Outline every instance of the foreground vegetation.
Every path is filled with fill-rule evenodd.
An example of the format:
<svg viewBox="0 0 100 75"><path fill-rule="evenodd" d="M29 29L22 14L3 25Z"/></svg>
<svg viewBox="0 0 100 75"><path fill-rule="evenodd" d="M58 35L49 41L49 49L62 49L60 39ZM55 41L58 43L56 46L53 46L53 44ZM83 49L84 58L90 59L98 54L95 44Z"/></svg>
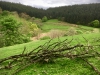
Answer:
<svg viewBox="0 0 100 75"><path fill-rule="evenodd" d="M1 14L2 18L0 18L2 20L0 24L2 27L7 24L8 25L9 25L7 21L9 20L4 20L10 17L11 17L11 20L9 21L20 21L22 25L18 27L18 32L21 32L19 33L24 35L24 37L23 38L29 37L33 38L38 36L38 39L25 43L21 44L17 43L16 45L5 47L0 48L0 61L5 58L7 58L11 56L18 55L22 54L24 49L25 49L25 52L23 53L28 53L33 50L39 46L44 44L50 40L51 39L53 39L50 44L57 42L60 42L66 39L69 41L72 40L69 46L70 47L80 44L84 46L88 46L91 50L90 54L92 53L92 47L93 49L93 50L97 51L98 55L97 53L94 57L87 58L89 57L86 58L91 64L95 66L98 71L100 71L100 63L99 65L100 59L100 30L99 28L95 28L83 26L79 26L75 24L70 24L65 22L59 21L56 19L47 20L46 22L42 22L41 19L34 18L34 21L32 17L29 20L29 16L27 14L22 14L20 18L17 13L16 12L12 12L4 11L2 15ZM18 75L98 75L98 73L92 68L94 67L89 66L85 61L79 58L74 58L72 59L64 57L65 58L59 58L55 59L51 62L37 62L30 65L17 73L15 74ZM20 65L16 66L11 69L7 69L7 66L4 67L4 69L1 69L2 62L1 64L0 62L0 75L12 75L20 66ZM40 39L40 35L43 33L49 34L45 36L41 38ZM21 63L21 65L24 65L29 61L24 61L26 62ZM2 64L5 65L9 63L9 61L7 61ZM17 14L15 17L15 15L13 16L12 14ZM8 17L7 13L11 14L9 15ZM93 47L96 46L97 46L98 44L98 47ZM15 64L18 62L14 62ZM6 27L7 28L8 26L7 25ZM6 37L6 36L7 35L3 36ZM11 39L14 40L14 39L15 38ZM28 38L29 40L31 39L29 38ZM59 47L62 48L62 47L63 46ZM83 48L84 50L86 49L84 48ZM13 23L15 22L10 22ZM15 23L14 25L16 25ZM74 48L73 50L75 50ZM96 53L95 51L94 53ZM26 15L26 18L25 16ZM12 27L12 24L11 25ZM2 33L2 30L1 31ZM25 36L26 34L26 37Z"/></svg>
<svg viewBox="0 0 100 75"><path fill-rule="evenodd" d="M18 73L17 75L34 75L32 74L36 75L40 74L41 75L45 75L43 74L50 75L64 75L68 74L68 75L72 74L70 75L82 75L80 74L85 75L83 74L88 75L98 75L88 64L79 58L71 59L67 58L69 59L64 58L62 59L55 59L54 62L48 63L35 63L29 66L23 70ZM29 43L18 45L2 48L0 50L0 59L1 59L14 55L22 53L24 49L25 46L26 48L25 54L26 53L39 46L39 45L43 45L44 43L48 41L48 39L46 40L41 40L33 42L33 41ZM73 36L73 41L71 43L72 47L73 46L79 43L81 44L88 45L89 43L89 45L93 46L91 45L100 45L100 34L98 33L93 33L89 34L85 34L77 35ZM99 64L100 60L98 56L98 58L92 57L94 58L88 58L89 62L90 62L97 67L98 70L100 70L100 68ZM17 67L14 67L13 71L12 69L10 70L5 70L5 69L0 71L0 72L2 75L8 73L8 75L10 75L14 72ZM72 36L67 36L69 37L63 37L58 40L57 38L52 41L52 43L60 40L60 41L65 39L68 38L66 39L71 40L72 38ZM88 43L87 42L85 39L89 40L88 41ZM99 50L99 49L100 48L96 49Z"/></svg>

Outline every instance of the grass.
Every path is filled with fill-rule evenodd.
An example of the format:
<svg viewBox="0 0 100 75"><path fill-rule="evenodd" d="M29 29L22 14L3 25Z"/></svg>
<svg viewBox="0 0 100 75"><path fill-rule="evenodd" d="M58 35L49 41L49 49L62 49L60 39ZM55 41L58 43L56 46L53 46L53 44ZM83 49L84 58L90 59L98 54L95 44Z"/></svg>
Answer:
<svg viewBox="0 0 100 75"><path fill-rule="evenodd" d="M19 72L17 75L97 75L91 68L90 66L89 66L83 61L77 58L78 59L68 59L64 58L62 59L57 59L52 63L45 64L43 63L44 64L37 63L33 64L30 66ZM0 59L11 56L11 55L20 54L23 50L23 49L26 45L27 50L25 51L28 52L34 48L38 47L38 46L43 44L49 40L38 40L40 41L35 41L23 44L12 46L8 47L0 48ZM87 44L86 40L81 36L83 36L93 44L97 44L95 43L94 43L91 41L95 39L93 38L100 38L100 34L98 33L94 34L95 33L91 34L87 34L77 35L73 36L74 41L72 41L72 45L74 45L78 43L79 41L82 44ZM1 74L0 75L2 75L6 72L9 75L11 75L16 68L15 66L12 70L4 70L0 71ZM92 61L95 64L99 64L95 66L98 66L98 69L100 69L100 65L99 67L100 63L99 65L100 60L96 60L92 58L88 60ZM60 40L62 40L66 39L71 40L72 38L72 36L67 36L69 37L61 37ZM55 38L52 42L58 41L57 37L56 40ZM100 43L100 42L96 42L99 43Z"/></svg>
<svg viewBox="0 0 100 75"><path fill-rule="evenodd" d="M56 30L54 29L66 31L70 28L72 27L76 29L77 30L79 30L83 32L84 33L87 31L92 32L94 28L93 27L89 27L80 25L78 26L74 24L67 23L65 22L59 21L56 19L50 19L52 20L48 20L48 21L43 23L43 26L42 24L41 28L43 31L44 32L49 32L51 30ZM99 28L99 30L100 30L100 29Z"/></svg>
<svg viewBox="0 0 100 75"><path fill-rule="evenodd" d="M0 53L0 59L3 58L8 57L13 55L22 53L24 49L25 46L26 48L26 52L28 52L33 49L40 45L41 45L47 41L45 40L41 41L39 41L33 42L33 41L28 43L20 44L12 46L1 48L0 47L0 51L1 55Z"/></svg>
<svg viewBox="0 0 100 75"><path fill-rule="evenodd" d="M93 71L92 70L89 66L85 65L85 62L79 59L72 59L74 60L68 59L64 59L60 60L62 59L57 59L56 62L49 64L34 64L30 66L24 70L17 74L18 75L95 75L97 74Z"/></svg>
<svg viewBox="0 0 100 75"><path fill-rule="evenodd" d="M57 59L53 61L55 62L49 63L35 63L26 68L15 75L97 75L90 66L86 64L87 63L82 60L78 58L74 59L62 58L64 59ZM24 47L26 47L26 51L24 52L28 52L37 47L40 45L42 45L50 39L45 39L47 40L43 40L33 41L28 43L20 44L12 46L1 48L0 49L0 59L1 59L14 55L22 53L24 49ZM100 39L100 33L93 33L87 34L83 33L83 34L71 36L65 36L60 38L61 41L65 39L71 40L72 38L74 39L71 44L72 45L74 45L80 43L86 45L87 45L87 41L85 41L88 40L89 41L89 45L90 44L96 45L94 44L100 44L100 41L97 41L97 39ZM55 29L66 30L70 27L71 27L70 24L65 24L55 19L56 20L50 20L44 23L43 24L42 28L44 32L47 32L51 30L51 29ZM89 58L88 60L98 68L99 71L100 69L100 58ZM10 70L0 70L0 75L11 75L15 70L18 66ZM85 29L90 31L94 28L90 27L81 26L82 29L83 30L85 31ZM52 43L58 41L58 38L52 40ZM87 38L86 39L86 40L84 39L83 37ZM80 28L76 28L80 30L81 30ZM100 53L100 49L98 49L99 51Z"/></svg>
<svg viewBox="0 0 100 75"><path fill-rule="evenodd" d="M15 54L20 54L21 52L23 52L25 46L26 47L26 52L28 52L31 51L33 49L39 46L39 45L43 45L44 43L47 42L49 39L46 40L38 40L38 41L33 41L28 43L24 43L24 44L18 44L19 45L9 46L9 47L0 48L0 53L2 53L0 54L0 59L5 58L5 57L8 57L8 56L15 55ZM100 34L99 33L92 33L92 34L82 34L82 35L68 36L68 37L61 37L60 40L65 40L65 39L71 40L73 37L74 41L72 41L72 44L74 45L74 44L77 44L79 41L81 44L87 43L86 40L83 37L85 37L88 41L92 42L92 44L97 44L92 42L92 40L96 40L95 38L99 38L100 37ZM55 42L58 41L58 38L54 39L53 42ZM98 42L97 43L98 43Z"/></svg>
<svg viewBox="0 0 100 75"><path fill-rule="evenodd" d="M63 23L55 19L53 20L49 20L46 22L44 22L42 27L41 27L44 32L47 32L53 29L53 30L56 29L62 30L66 30L70 27L66 25L61 24Z"/></svg>

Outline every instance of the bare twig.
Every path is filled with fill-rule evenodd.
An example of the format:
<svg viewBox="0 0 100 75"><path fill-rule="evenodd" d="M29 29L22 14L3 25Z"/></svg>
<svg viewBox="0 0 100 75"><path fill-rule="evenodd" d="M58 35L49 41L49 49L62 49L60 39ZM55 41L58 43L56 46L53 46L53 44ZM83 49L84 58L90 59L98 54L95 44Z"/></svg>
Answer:
<svg viewBox="0 0 100 75"><path fill-rule="evenodd" d="M86 60L87 59L82 58L87 64L91 66L94 71L99 75L100 75L100 71L94 66Z"/></svg>

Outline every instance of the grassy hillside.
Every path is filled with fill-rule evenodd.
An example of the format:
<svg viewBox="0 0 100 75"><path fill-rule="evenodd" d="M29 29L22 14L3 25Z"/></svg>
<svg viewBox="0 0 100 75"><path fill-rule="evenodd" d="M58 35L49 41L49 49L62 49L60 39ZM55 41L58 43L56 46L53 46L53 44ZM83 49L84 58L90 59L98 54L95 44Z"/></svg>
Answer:
<svg viewBox="0 0 100 75"><path fill-rule="evenodd" d="M19 75L98 75L87 63L82 60L78 58L74 59L62 58L64 59L57 59L52 63L44 63L46 64L35 63L30 66L29 66L23 70L16 74ZM61 41L65 39L71 40L72 39L74 40L71 43L72 47L74 45L76 45L80 43L84 45L90 44L91 45L100 45L100 32L97 31L100 29L94 30L96 28L87 27L83 26L79 26L72 24L67 23L59 21L54 19L55 20L50 20L46 22L43 23L41 27L42 31L46 33L53 29L61 30L67 32L72 26L75 30L80 31L82 31L82 33L73 35L71 36L68 35L60 36L58 40L58 38L53 39L51 43L53 43L60 40ZM25 52L27 53L32 50L39 46L44 44L44 43L49 41L51 39L40 40L40 39L38 40L29 42L29 43L20 44L12 46L1 48L0 49L0 59L1 59L14 55L21 54L23 52L24 48L25 47L26 47L26 51ZM92 64L96 66L98 70L100 70L100 66L99 61L100 63L100 58L88 58L88 59ZM10 75L15 71L18 66L14 67L13 69L9 70L0 70L0 75L6 75L4 74ZM96 49L100 52L100 48ZM88 42L86 41L87 39L88 41Z"/></svg>
<svg viewBox="0 0 100 75"><path fill-rule="evenodd" d="M49 20L46 22L42 23L41 28L41 29L43 33L47 33L47 36L51 37L50 36L56 37L59 36L57 37L61 36L59 37L66 36L71 36L69 35L73 36L71 35L75 36L73 35L85 34L98 33L100 32L100 29L98 28L89 27L80 25L72 24L65 22L59 21L56 19L51 19L53 20Z"/></svg>
<svg viewBox="0 0 100 75"><path fill-rule="evenodd" d="M34 64L19 72L17 75L38 75L38 74L42 75L46 74L47 75L67 75L65 74L71 75L69 74L74 75L83 75L81 74L85 75L83 74L88 75L97 75L85 62L79 59L72 59L74 60L63 58L65 59L59 59L55 60L55 63L41 64ZM28 52L37 47L40 45L42 45L49 40L38 40L40 41L35 41L34 43L34 41L27 43L13 46L2 48L0 48L0 59L14 55L19 54L23 52L24 47L26 47L26 52ZM100 34L98 33L93 33L91 34L87 34L77 35L73 36L74 42L73 40L72 45L75 45L80 42L80 43L85 45L87 44L86 40L81 36L84 36L90 43L91 44L96 44L94 45L100 44L100 41L94 43L94 41L98 41L96 40L100 38ZM93 58L88 59L99 68L97 69L100 69L100 65L99 64L100 60L97 60ZM5 70L3 71L2 69L0 72L2 74L6 72L8 72L8 75L12 75L10 74L17 68L12 69L14 70L9 70L9 72ZM72 36L68 36L70 37L63 37L59 39L62 40L63 40L67 38L69 40L73 39L72 38ZM54 39L52 42L58 41L58 39Z"/></svg>

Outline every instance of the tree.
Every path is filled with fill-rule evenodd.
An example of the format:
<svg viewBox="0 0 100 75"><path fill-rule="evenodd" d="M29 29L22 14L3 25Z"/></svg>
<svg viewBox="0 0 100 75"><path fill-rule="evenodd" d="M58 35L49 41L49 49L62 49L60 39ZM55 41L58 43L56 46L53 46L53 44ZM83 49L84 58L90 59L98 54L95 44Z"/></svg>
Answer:
<svg viewBox="0 0 100 75"><path fill-rule="evenodd" d="M7 17L3 19L2 20L0 25L1 29L0 27L1 35L4 37L2 38L3 42L2 40L3 45L1 46L8 46L16 44L23 43L24 42L24 38L23 37L21 33L20 35L20 32L18 30L21 24L22 23L18 23L13 17Z"/></svg>
<svg viewBox="0 0 100 75"><path fill-rule="evenodd" d="M99 20L95 20L91 22L90 25L94 27L100 27L100 23Z"/></svg>
<svg viewBox="0 0 100 75"><path fill-rule="evenodd" d="M42 19L42 22L46 22L48 20L46 16L45 15Z"/></svg>

